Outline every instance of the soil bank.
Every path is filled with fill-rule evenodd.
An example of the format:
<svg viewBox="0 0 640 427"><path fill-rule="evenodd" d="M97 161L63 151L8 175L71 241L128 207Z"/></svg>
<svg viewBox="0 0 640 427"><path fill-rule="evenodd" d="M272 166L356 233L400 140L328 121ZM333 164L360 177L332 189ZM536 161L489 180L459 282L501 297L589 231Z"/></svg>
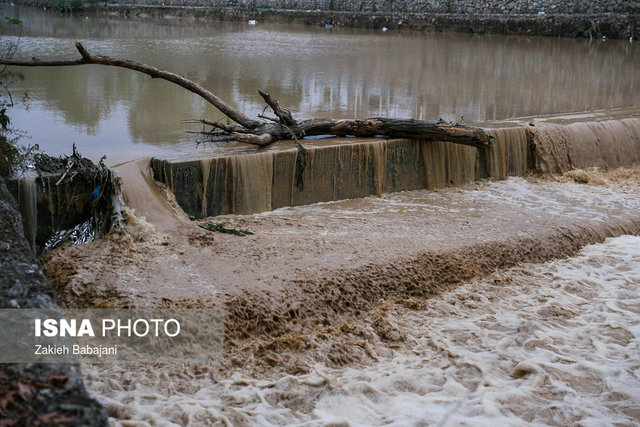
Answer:
<svg viewBox="0 0 640 427"><path fill-rule="evenodd" d="M170 21L185 20L228 21L255 21L271 23L297 24L362 28L423 31L543 36L600 38L604 36L608 38L628 39L637 36L640 28L640 16L635 9L622 13L614 13L607 11L596 13L550 13L536 14L532 13L520 14L421 12L382 11L378 12L307 9L281 9L246 7L225 7L219 4L210 6L174 5L143 3L83 3L76 6L59 6L46 0L17 0L15 3L38 7L61 8L61 10L85 14L89 12L139 19L148 19Z"/></svg>

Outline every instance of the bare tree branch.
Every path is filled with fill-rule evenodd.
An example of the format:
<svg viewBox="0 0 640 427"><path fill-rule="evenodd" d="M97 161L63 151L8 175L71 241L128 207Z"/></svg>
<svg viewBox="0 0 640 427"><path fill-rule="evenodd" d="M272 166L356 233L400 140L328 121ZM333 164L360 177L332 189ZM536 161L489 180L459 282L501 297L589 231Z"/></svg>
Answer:
<svg viewBox="0 0 640 427"><path fill-rule="evenodd" d="M184 119L180 122L185 123L199 123L211 126L222 130L230 134L235 132L244 133L250 132L247 129L239 126L235 126L227 125L223 124L218 121L214 121L206 119Z"/></svg>
<svg viewBox="0 0 640 427"><path fill-rule="evenodd" d="M268 93L258 89L258 92L280 120L282 124L289 126L293 126L297 124L297 123L293 118L290 111L284 108L280 107L279 102L271 97Z"/></svg>
<svg viewBox="0 0 640 427"><path fill-rule="evenodd" d="M174 73L130 60L92 55L81 45L78 41L75 45L82 58L77 60L52 61L32 60L0 60L0 64L22 66L64 66L96 64L121 67L144 73L154 78L163 79L178 85L202 97L239 125L229 125L206 119L189 119L184 122L208 125L216 129L209 132L195 132L206 137L211 141L226 141L232 138L240 142L262 146L266 146L278 140L302 138L306 136L329 135L348 135L368 137L380 136L443 141L483 148L489 145L490 137L483 129L448 123L443 121L429 121L405 119L377 118L346 120L317 119L296 121L289 110L280 106L278 101L262 90L257 90L278 118L260 115L273 123L253 119L231 107L214 94L193 81Z"/></svg>
<svg viewBox="0 0 640 427"><path fill-rule="evenodd" d="M124 59L113 58L106 56L96 56L90 55L80 42L76 42L75 45L83 59L72 61L43 61L35 59L28 61L0 60L0 64L22 66L66 66L90 64L96 64L114 66L130 69L146 74L154 78L164 79L180 86L202 97L217 108L231 119L248 129L252 129L260 126L262 122L252 119L228 105L220 98L200 85L177 74L163 70L144 64Z"/></svg>

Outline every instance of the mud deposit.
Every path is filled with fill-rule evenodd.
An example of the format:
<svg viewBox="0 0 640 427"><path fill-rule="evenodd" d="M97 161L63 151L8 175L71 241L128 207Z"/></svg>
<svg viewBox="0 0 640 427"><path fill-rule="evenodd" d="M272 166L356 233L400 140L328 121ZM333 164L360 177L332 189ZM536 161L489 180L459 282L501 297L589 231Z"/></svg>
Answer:
<svg viewBox="0 0 640 427"><path fill-rule="evenodd" d="M430 424L493 423L605 421L628 423L639 417L640 363L637 358L640 239L621 235L640 234L640 168L610 170L577 170L553 179L533 177L481 182L462 188L433 191L416 191L282 209L255 215L207 218L209 222L256 233L243 237L205 231L176 210L163 189L146 180L145 161L123 165L120 172L137 176L136 185L150 184L144 191L156 192L147 201L129 198L137 212L130 212L129 225L95 243L59 248L47 255L43 264L62 305L69 307L226 307L225 357L208 365L108 365L83 367L91 391L108 407L114 422L167 423L308 423L342 421L367 424L426 422ZM163 225L157 229L144 219L145 215Z"/></svg>

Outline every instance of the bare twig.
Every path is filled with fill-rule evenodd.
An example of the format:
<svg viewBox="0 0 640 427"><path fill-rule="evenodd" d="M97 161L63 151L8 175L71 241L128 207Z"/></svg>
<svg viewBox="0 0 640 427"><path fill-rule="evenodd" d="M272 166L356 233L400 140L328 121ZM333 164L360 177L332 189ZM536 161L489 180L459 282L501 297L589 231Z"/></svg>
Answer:
<svg viewBox="0 0 640 427"><path fill-rule="evenodd" d="M280 123L280 119L273 117L262 114L258 114L258 117L261 118L277 123Z"/></svg>
<svg viewBox="0 0 640 427"><path fill-rule="evenodd" d="M268 93L258 89L258 92L280 120L283 125L292 126L296 125L297 123L293 118L290 111L280 106L278 101L272 98Z"/></svg>

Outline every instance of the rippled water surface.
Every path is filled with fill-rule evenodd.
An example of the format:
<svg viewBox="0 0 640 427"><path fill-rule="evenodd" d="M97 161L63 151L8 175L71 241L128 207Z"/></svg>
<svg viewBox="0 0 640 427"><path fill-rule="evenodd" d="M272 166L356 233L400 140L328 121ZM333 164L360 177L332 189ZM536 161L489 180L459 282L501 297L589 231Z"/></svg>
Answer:
<svg viewBox="0 0 640 427"><path fill-rule="evenodd" d="M305 375L284 375L266 380L239 375L213 382L206 374L177 366L131 368L119 373L119 367L85 367L89 389L108 407L113 420L189 424L230 422L258 425L266 423L304 425L344 421L354 425L512 425L533 424L634 425L640 418L640 361L637 354L640 342L640 237L624 236L585 248L573 258L536 265L524 265L466 284L440 297L430 299L418 309L392 308L386 312L386 320L406 336L406 347L381 354L372 364L337 369L318 364Z"/></svg>
<svg viewBox="0 0 640 427"><path fill-rule="evenodd" d="M167 24L80 16L67 17L42 11L2 5L2 13L24 20L17 57L66 58L78 57L72 43L80 39L92 53L130 58L183 74L206 87L242 111L254 116L262 112L263 104L255 89L267 89L299 118L320 117L342 118L376 116L458 120L475 123L521 116L633 106L640 104L640 44L626 41L595 41L566 39L403 32L275 25L250 26L243 23L195 22ZM12 113L16 127L25 130L52 155L70 151L71 142L76 142L83 153L97 158L106 153L113 162L151 154L193 151L193 138L180 132L186 127L179 120L192 117L221 118L219 114L194 95L168 83L127 70L97 66L21 69L24 79L14 82L16 95L29 90L29 110L21 106Z"/></svg>

